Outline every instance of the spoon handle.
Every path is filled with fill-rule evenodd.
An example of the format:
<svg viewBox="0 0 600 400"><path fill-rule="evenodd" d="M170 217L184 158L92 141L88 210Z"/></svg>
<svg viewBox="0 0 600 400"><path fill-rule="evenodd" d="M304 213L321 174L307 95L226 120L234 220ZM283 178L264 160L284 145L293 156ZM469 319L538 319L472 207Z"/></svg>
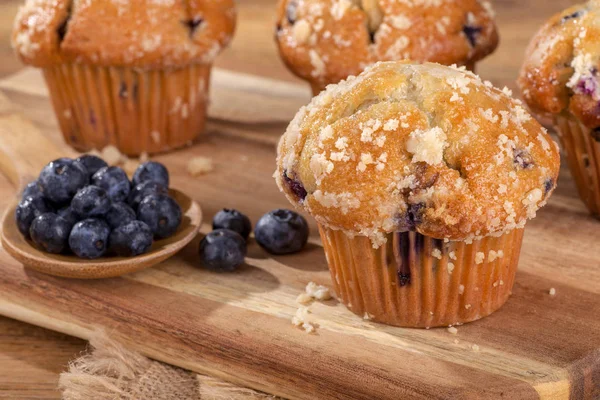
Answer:
<svg viewBox="0 0 600 400"><path fill-rule="evenodd" d="M37 178L41 170L48 162L61 157L68 156L65 151L61 150L40 131L34 124L18 113L7 113L0 116L0 173L5 175L18 191L22 190L27 184Z"/></svg>

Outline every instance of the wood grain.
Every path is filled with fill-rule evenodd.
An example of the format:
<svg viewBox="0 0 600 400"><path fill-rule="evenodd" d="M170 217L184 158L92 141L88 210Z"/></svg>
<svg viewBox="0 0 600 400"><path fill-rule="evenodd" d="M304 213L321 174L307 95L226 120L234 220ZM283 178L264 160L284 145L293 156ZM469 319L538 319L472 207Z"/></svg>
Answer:
<svg viewBox="0 0 600 400"><path fill-rule="evenodd" d="M84 347L84 341L0 317L0 398L57 399L61 396L55 388L59 372L63 370L67 360L76 356ZM481 74L495 83L515 89L514 81L527 41L544 20L561 9L574 4L574 0L491 0L496 8L501 40L501 44L498 50L478 67ZM217 65L231 70L292 81L297 81L282 65L272 41L272 28L274 0L245 0L239 3L239 21L237 33L231 47L218 58ZM586 251L587 244L580 243L577 237L567 238L563 247L567 258L574 254L577 263L572 269L569 262L558 269L552 262L554 243L551 239L554 233L550 231L540 243L536 242L539 249L535 263L528 263L526 268L532 271L534 276L542 274L551 278L538 283L534 292L542 298L554 302L561 302L565 294L559 286L557 297L552 299L545 297L548 286L560 281L579 290L598 289L598 275L594 274L588 279L589 270L597 264L582 269L583 260L576 255ZM14 15L21 0L0 0L0 77L14 72L21 66L14 56L9 41ZM577 230L579 221L586 217L576 197L568 195L574 193L574 187L566 178L569 174L564 171L560 182L561 204L553 212L576 212L579 216L565 226L541 223L536 233L547 228ZM28 117L35 116L36 121L54 121L46 101L33 102L25 111ZM10 183L0 173L0 209L12 200ZM244 133L237 125L221 121L213 121L212 129L220 129L222 135L227 127L227 135L239 135ZM595 364L588 359L580 358L581 368L574 368L573 374L579 374ZM317 276L310 275L312 279L330 279L316 267L303 266L316 271ZM543 386L548 398L556 391L556 385L551 383ZM255 135L269 142L269 135L260 135L262 126L258 123L254 127ZM587 316L599 315L594 303L586 312ZM581 388L573 388L573 398L583 398ZM47 131L55 128L52 122L38 123ZM529 238L533 233L526 234L526 249L535 243ZM525 335L533 334L536 338L535 321ZM234 198L223 203L243 205ZM551 353L554 349L543 347L544 354ZM215 191L209 188L205 196L214 195ZM209 147L201 152L207 156L211 152ZM528 311L535 314L538 308L532 308ZM27 98L14 93L11 97ZM215 210L206 210L210 217ZM580 376L578 383L588 379ZM585 376L592 376L593 372L589 370ZM49 140L60 138L54 134ZM597 355L591 354L592 359L596 361ZM537 385L538 390L542 391L542 385ZM464 333L460 328L459 337ZM547 264L551 270L546 271Z"/></svg>
<svg viewBox="0 0 600 400"><path fill-rule="evenodd" d="M0 313L86 339L99 326L137 350L154 358L290 398L468 398L597 398L600 357L600 319L594 317L600 314L600 247L595 245L600 224L588 215L576 196L569 174L563 172L558 190L540 216L527 226L516 288L507 305L491 317L460 327L457 337L443 330L416 330L394 328L363 321L334 301L313 304L311 317L318 326L318 335L308 335L289 324L297 308L295 298L311 279L327 285L330 279L313 221L311 245L304 253L285 257L270 257L252 242L246 267L234 274L215 274L197 268L196 241L173 259L157 267L121 278L92 282L59 279L22 269L16 262L0 254L4 265L0 279ZM252 121L240 117L236 120L210 119L208 136L194 147L157 158L170 166L175 187L180 187L200 201L208 217L224 206L247 211L253 221L269 209L288 205L272 182L274 144L286 124L282 120L266 121L262 117ZM52 141L58 134L43 90L20 90L15 81L40 82L38 73L28 69L12 80L0 83L13 103L36 111L28 114ZM254 93L255 102L247 104L238 115L263 114L256 106L262 96L268 96L275 105L287 92L277 82L241 76L240 91ZM185 172L187 161L193 155L211 156L216 168L212 173L193 180ZM216 73L213 83L215 104L227 105L234 76ZM286 107L302 105L301 87L273 115L286 114ZM210 112L217 116L227 111L217 107ZM551 286L557 290L557 296L547 294Z"/></svg>

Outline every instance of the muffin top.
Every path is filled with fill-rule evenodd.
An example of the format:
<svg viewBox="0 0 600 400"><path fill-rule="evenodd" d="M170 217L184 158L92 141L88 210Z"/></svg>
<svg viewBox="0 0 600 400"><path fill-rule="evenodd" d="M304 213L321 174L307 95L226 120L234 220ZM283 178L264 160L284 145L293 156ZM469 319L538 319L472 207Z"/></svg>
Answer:
<svg viewBox="0 0 600 400"><path fill-rule="evenodd" d="M533 38L527 50L525 62L520 73L519 82L524 99L533 111L545 115L555 115L569 111L591 129L600 127L600 0L594 0L582 5L576 5L552 17Z"/></svg>
<svg viewBox="0 0 600 400"><path fill-rule="evenodd" d="M184 66L193 63L209 64L230 39L235 25L235 10L233 0L205 0L201 1L150 0L27 0L17 14L13 30L13 45L24 63L45 67L60 63L81 63L108 66L128 66L154 68Z"/></svg>
<svg viewBox="0 0 600 400"><path fill-rule="evenodd" d="M383 244L386 233L412 230L434 238L466 241L489 235L499 235L510 230L523 227L528 218L533 218L555 187L559 169L558 147L540 124L528 114L518 101L511 98L509 89L499 90L464 68L447 67L432 63L382 62L368 68L360 75L330 86L299 111L280 140L275 177L277 184L291 202L311 213L320 224L353 235L368 235L376 246Z"/></svg>
<svg viewBox="0 0 600 400"><path fill-rule="evenodd" d="M348 76L360 73L366 66L378 61L410 59L418 61L431 61L448 65L452 64L465 65L478 60L493 52L498 43L492 7L488 1L470 0L280 0L278 9L276 38L283 59L293 72L304 79L324 84L338 82Z"/></svg>

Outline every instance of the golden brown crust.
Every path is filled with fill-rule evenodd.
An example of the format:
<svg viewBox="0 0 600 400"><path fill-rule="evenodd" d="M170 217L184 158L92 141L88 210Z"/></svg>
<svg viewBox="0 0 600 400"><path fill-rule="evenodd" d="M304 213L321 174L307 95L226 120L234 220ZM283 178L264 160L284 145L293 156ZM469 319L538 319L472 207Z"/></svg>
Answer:
<svg viewBox="0 0 600 400"><path fill-rule="evenodd" d="M430 61L445 64L467 65L483 58L494 51L498 43L498 37L493 18L493 11L489 2L474 0L280 0L277 15L277 29L276 38L282 58L288 67L300 77L323 86L360 73L366 66L378 61L409 59L420 61Z"/></svg>
<svg viewBox="0 0 600 400"><path fill-rule="evenodd" d="M275 179L291 202L307 210L323 225L354 235L367 235L379 244L387 232L413 230L430 237L453 240L467 240L478 236L497 235L524 225L545 202L555 186L559 167L558 148L547 133L508 92L496 89L466 70L429 63L385 62L368 68L359 76L329 87L299 111L280 141Z"/></svg>
<svg viewBox="0 0 600 400"><path fill-rule="evenodd" d="M600 1L595 0L584 4L573 6L552 17L533 38L526 52L526 59L520 74L519 83L524 99L534 112L545 115L555 115L565 112L571 112L590 128L600 127L600 47Z"/></svg>
<svg viewBox="0 0 600 400"><path fill-rule="evenodd" d="M18 13L13 30L13 44L21 59L26 63L41 67L45 67L59 63L81 63L108 66L128 66L148 68L179 67L194 63L209 64L223 47L229 42L235 26L235 9L233 0L68 0L28 0Z"/></svg>

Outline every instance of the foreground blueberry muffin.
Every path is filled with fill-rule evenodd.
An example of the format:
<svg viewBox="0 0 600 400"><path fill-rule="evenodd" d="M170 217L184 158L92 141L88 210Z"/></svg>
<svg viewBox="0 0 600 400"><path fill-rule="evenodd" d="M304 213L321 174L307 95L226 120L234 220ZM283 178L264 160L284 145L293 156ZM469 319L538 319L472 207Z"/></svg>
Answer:
<svg viewBox="0 0 600 400"><path fill-rule="evenodd" d="M473 0L299 0L279 0L277 17L276 38L282 58L293 73L310 82L314 94L319 93L327 84L336 83L349 76L359 74L366 66L378 61L410 59L418 61L431 61L449 65L453 64L464 65L473 70L475 63L494 51L498 43L498 37L494 21L494 13L489 1Z"/></svg>
<svg viewBox="0 0 600 400"><path fill-rule="evenodd" d="M558 147L546 132L506 90L498 90L463 68L447 67L432 63L384 62L368 68L360 75L330 86L299 111L280 141L275 176L278 185L290 202L311 214L317 221L335 289L341 301L362 317L394 325L416 327L444 326L480 319L501 307L508 298L514 281L525 224L547 200L555 187L559 169Z"/></svg>
<svg viewBox="0 0 600 400"><path fill-rule="evenodd" d="M566 153L570 170L576 182L579 194L591 213L600 219L600 23L600 2L596 0L580 5L574 6L552 17L533 38L526 53L526 59L520 74L519 83L524 99L532 110L541 117L552 118Z"/></svg>
<svg viewBox="0 0 600 400"><path fill-rule="evenodd" d="M171 0L144 0L128 1L106 0L82 1L54 0L27 0L17 15L13 31L13 46L24 63L42 68L58 120L66 141L80 151L103 148L108 145L115 145L123 153L129 155L162 152L188 144L204 130L210 69L214 59L231 38L235 23L234 0L179 1Z"/></svg>

